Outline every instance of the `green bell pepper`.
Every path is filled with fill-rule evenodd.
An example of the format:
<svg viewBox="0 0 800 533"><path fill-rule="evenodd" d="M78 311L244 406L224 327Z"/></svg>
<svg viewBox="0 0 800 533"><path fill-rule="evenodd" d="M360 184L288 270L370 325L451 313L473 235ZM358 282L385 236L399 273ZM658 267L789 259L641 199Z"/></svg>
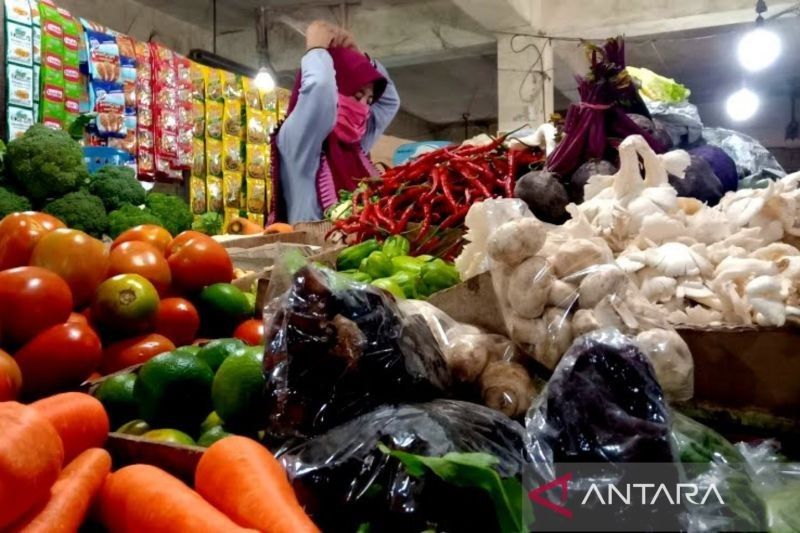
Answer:
<svg viewBox="0 0 800 533"><path fill-rule="evenodd" d="M339 274L345 277L349 280L360 283L369 283L372 281L372 277L365 273L358 270L353 269L348 271L340 272Z"/></svg>
<svg viewBox="0 0 800 533"><path fill-rule="evenodd" d="M419 276L416 274L401 271L395 273L387 278L397 284L403 291L406 298L410 298L412 299L417 297L417 289L419 282Z"/></svg>
<svg viewBox="0 0 800 533"><path fill-rule="evenodd" d="M387 277L392 274L392 261L383 251L374 251L367 258L362 261L359 267L360 271L370 275L373 279L377 279Z"/></svg>
<svg viewBox="0 0 800 533"><path fill-rule="evenodd" d="M420 262L425 263L432 261L436 258L435 257L430 255L421 255L414 258L420 261Z"/></svg>
<svg viewBox="0 0 800 533"><path fill-rule="evenodd" d="M380 278L382 279L377 279L371 282L371 285L389 292L398 298L405 298L405 294L402 288L394 281L388 278Z"/></svg>
<svg viewBox="0 0 800 533"><path fill-rule="evenodd" d="M405 272L417 275L419 274L424 263L417 258L406 256L400 256L391 258L394 273L401 272Z"/></svg>
<svg viewBox="0 0 800 533"><path fill-rule="evenodd" d="M419 290L422 295L427 297L434 293L452 286L460 282L460 277L458 272L453 265L448 264L442 260L437 258L423 265L420 274L420 285Z"/></svg>
<svg viewBox="0 0 800 533"><path fill-rule="evenodd" d="M399 235L394 235L387 238L384 242L382 250L388 257L392 258L407 255L410 250L410 242L406 238Z"/></svg>
<svg viewBox="0 0 800 533"><path fill-rule="evenodd" d="M379 243L374 239L370 239L359 244L346 248L339 253L336 264L337 270L341 271L354 269L358 269L362 261L372 253L380 249Z"/></svg>

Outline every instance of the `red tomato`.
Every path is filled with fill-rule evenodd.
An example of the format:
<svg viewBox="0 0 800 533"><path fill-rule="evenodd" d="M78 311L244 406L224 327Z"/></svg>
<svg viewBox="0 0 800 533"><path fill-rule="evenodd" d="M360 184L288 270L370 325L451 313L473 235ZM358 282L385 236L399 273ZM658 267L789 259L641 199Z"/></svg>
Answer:
<svg viewBox="0 0 800 533"><path fill-rule="evenodd" d="M155 331L170 339L177 346L189 345L195 338L200 325L200 317L196 308L190 301L182 298L168 298L160 301L159 307L155 323Z"/></svg>
<svg viewBox="0 0 800 533"><path fill-rule="evenodd" d="M229 283L233 277L233 266L230 258L225 248L211 238L204 235L200 237L194 237L187 239L179 246L173 247L172 252L168 257L168 261L175 286L187 292L197 292L209 285L216 283Z"/></svg>
<svg viewBox="0 0 800 533"><path fill-rule="evenodd" d="M169 266L161 251L153 245L139 241L120 242L110 253L110 264L108 272L109 277L119 274L138 274L149 280L162 296L169 287L171 282L171 274Z"/></svg>
<svg viewBox="0 0 800 533"><path fill-rule="evenodd" d="M161 353L167 352L175 349L175 345L167 338L159 334L147 334L119 341L107 347L104 352L100 369L102 374L112 373L137 364L143 363Z"/></svg>
<svg viewBox="0 0 800 533"><path fill-rule="evenodd" d="M104 281L98 288L92 308L91 321L100 325L106 330L126 334L142 333L150 330L158 309L159 301L158 293L151 282L138 274L119 274Z"/></svg>
<svg viewBox="0 0 800 533"><path fill-rule="evenodd" d="M72 311L72 297L68 284L57 275L43 268L26 266L0 272L0 340L4 346L18 345L27 341L46 328L66 321Z"/></svg>
<svg viewBox="0 0 800 533"><path fill-rule="evenodd" d="M41 237L57 228L63 228L64 224L57 219L47 214L34 212L22 212L9 214L0 221L0 270L5 270L11 268L28 264L34 248Z"/></svg>
<svg viewBox="0 0 800 533"><path fill-rule="evenodd" d="M67 229L56 229L41 238L34 249L31 257L30 264L44 268L56 273L67 282L72 292L74 307L80 307L90 302L100 284L107 276L109 260L109 254L105 245L100 241L79 230Z"/></svg>
<svg viewBox="0 0 800 533"><path fill-rule="evenodd" d="M168 245L165 250L165 257L169 258L174 253L182 247L188 241L195 238L213 240L212 238L205 234L191 230L187 230L176 236Z"/></svg>
<svg viewBox="0 0 800 533"><path fill-rule="evenodd" d="M241 323L235 330L233 336L236 338L240 339L250 345L260 345L264 344L264 337L265 337L263 320L259 319L248 319Z"/></svg>
<svg viewBox="0 0 800 533"><path fill-rule="evenodd" d="M165 252L168 245L173 239L172 235L164 228L156 225L148 224L133 227L120 234L114 241L111 246L112 250L124 242L135 241L145 242L152 245L161 251L162 255Z"/></svg>
<svg viewBox="0 0 800 533"><path fill-rule="evenodd" d="M11 401L16 399L21 387L22 379L20 368L14 359L8 354L0 349L0 402Z"/></svg>
<svg viewBox="0 0 800 533"><path fill-rule="evenodd" d="M15 357L24 377L23 392L27 397L39 397L78 386L96 369L102 358L102 345L98 336L91 328L85 325L72 323L63 323L51 327L42 331L16 352Z"/></svg>
<svg viewBox="0 0 800 533"><path fill-rule="evenodd" d="M87 316L83 313L72 312L69 316L66 322L72 324L90 326L89 321Z"/></svg>

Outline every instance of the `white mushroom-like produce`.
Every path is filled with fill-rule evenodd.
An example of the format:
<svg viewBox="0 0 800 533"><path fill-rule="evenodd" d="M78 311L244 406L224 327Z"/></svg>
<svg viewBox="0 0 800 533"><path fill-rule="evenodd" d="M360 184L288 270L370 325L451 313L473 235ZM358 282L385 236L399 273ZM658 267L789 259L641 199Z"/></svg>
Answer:
<svg viewBox="0 0 800 533"><path fill-rule="evenodd" d="M562 280L566 278L570 281L569 276L579 273L592 266L609 262L612 258L609 253L608 249L593 241L588 239L575 239L562 244L554 256L550 258L557 276Z"/></svg>
<svg viewBox="0 0 800 533"><path fill-rule="evenodd" d="M575 338L595 330L600 329L600 324L597 319L593 310L585 309L579 309L574 313L572 320L572 333Z"/></svg>
<svg viewBox="0 0 800 533"><path fill-rule="evenodd" d="M526 217L504 223L491 234L488 242L487 251L491 259L504 263L510 266L515 266L538 253L546 239L546 231L542 223L534 217Z"/></svg>
<svg viewBox="0 0 800 533"><path fill-rule="evenodd" d="M610 295L613 297L624 293L626 287L628 282L628 278L622 270L613 265L598 265L597 270L589 273L584 277L579 286L579 306L584 309L594 308L605 296Z"/></svg>
<svg viewBox="0 0 800 533"><path fill-rule="evenodd" d="M518 363L506 361L495 361L488 364L480 376L479 382L482 396L485 405L501 412L510 417L522 416L529 408L536 393L534 385L526 369Z"/></svg>
<svg viewBox="0 0 800 533"><path fill-rule="evenodd" d="M650 301L654 303L667 302L676 296L677 281L675 278L663 276L657 276L650 278L646 278L643 282L640 288L642 295Z"/></svg>
<svg viewBox="0 0 800 533"><path fill-rule="evenodd" d="M636 342L647 356L652 364L658 381L668 398L674 401L682 401L690 399L693 394L693 360L689 348L679 334L673 330L663 329L652 329L640 333L636 337Z"/></svg>
<svg viewBox="0 0 800 533"><path fill-rule="evenodd" d="M576 286L563 280L555 279L552 283L549 291L547 305L553 307L558 307L564 309L571 309L578 297L578 291Z"/></svg>
<svg viewBox="0 0 800 533"><path fill-rule="evenodd" d="M549 308L544 313L543 320L546 326L547 330L546 342L537 344L534 351L534 358L543 365L552 370L557 365L564 353L568 350L572 343L573 339L573 333L569 316L563 309L557 308Z"/></svg>
<svg viewBox="0 0 800 533"><path fill-rule="evenodd" d="M712 270L712 266L707 259L686 245L675 242L671 242L644 251L639 254L631 254L632 259L642 259L644 263L656 269L663 275L672 277L691 276L708 273Z"/></svg>
<svg viewBox="0 0 800 533"><path fill-rule="evenodd" d="M531 319L540 317L548 300L550 286L554 279L551 266L546 259L537 256L526 260L516 267L509 278L507 290L507 299L513 311L521 317Z"/></svg>
<svg viewBox="0 0 800 533"><path fill-rule="evenodd" d="M476 335L463 335L454 338L443 352L452 376L459 382L468 383L474 382L484 370L490 359L489 350L483 340L484 334Z"/></svg>
<svg viewBox="0 0 800 533"><path fill-rule="evenodd" d="M529 319L521 317L513 313L510 313L506 318L509 338L514 342L521 346L523 350L532 354L536 346L547 342L547 327L543 319Z"/></svg>

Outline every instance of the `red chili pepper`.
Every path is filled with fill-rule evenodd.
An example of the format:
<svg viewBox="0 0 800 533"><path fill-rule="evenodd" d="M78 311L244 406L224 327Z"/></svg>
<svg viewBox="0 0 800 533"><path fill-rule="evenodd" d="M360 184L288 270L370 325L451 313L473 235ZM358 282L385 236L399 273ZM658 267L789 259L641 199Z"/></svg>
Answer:
<svg viewBox="0 0 800 533"><path fill-rule="evenodd" d="M516 158L515 151L508 151L508 168L502 183L505 196L509 198L513 198L513 186L516 175Z"/></svg>
<svg viewBox="0 0 800 533"><path fill-rule="evenodd" d="M453 195L452 188L451 178L448 172L443 171L441 177L441 185L446 199L452 210L457 208L457 203Z"/></svg>
<svg viewBox="0 0 800 533"><path fill-rule="evenodd" d="M439 226L439 230L441 230L449 228L463 220L469 210L470 206L461 206L458 210L447 217Z"/></svg>
<svg viewBox="0 0 800 533"><path fill-rule="evenodd" d="M396 231L393 231L393 234L401 234L405 232L406 228L411 217L414 211L415 204L410 204L405 210L401 216L399 221L396 226Z"/></svg>
<svg viewBox="0 0 800 533"><path fill-rule="evenodd" d="M423 205L423 220L419 229L419 231L415 239L414 238L414 243L418 243L427 232L429 231L431 222L431 204L427 203Z"/></svg>
<svg viewBox="0 0 800 533"><path fill-rule="evenodd" d="M374 205L373 210L374 208L375 215L381 223L385 226L387 230L392 230L395 223L391 218L385 215L381 208L381 202L387 199L383 198L379 203Z"/></svg>

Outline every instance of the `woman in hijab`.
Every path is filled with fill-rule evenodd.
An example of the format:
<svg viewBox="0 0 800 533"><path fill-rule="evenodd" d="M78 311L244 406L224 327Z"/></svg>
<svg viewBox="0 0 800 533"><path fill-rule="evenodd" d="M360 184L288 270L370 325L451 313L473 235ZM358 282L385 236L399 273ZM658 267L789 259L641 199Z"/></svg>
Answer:
<svg viewBox="0 0 800 533"><path fill-rule="evenodd" d="M310 25L306 34L307 47L290 101L286 118L273 137L272 169L273 195L271 221L286 221L290 223L321 219L325 210L337 202L339 190L354 190L361 179L379 175L367 155L375 142L396 115L400 105L398 94L385 69L358 50L350 32L318 20Z"/></svg>

